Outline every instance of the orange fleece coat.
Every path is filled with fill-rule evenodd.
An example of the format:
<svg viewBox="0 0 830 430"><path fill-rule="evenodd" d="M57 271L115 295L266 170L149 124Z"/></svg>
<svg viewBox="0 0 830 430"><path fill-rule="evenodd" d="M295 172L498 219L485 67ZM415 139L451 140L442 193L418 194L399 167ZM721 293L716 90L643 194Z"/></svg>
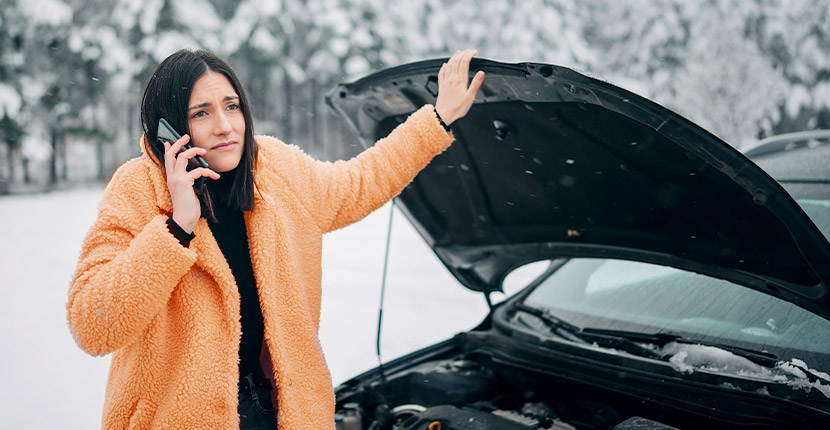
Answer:
<svg viewBox="0 0 830 430"><path fill-rule="evenodd" d="M70 290L67 308L70 329L81 348L93 355L113 353L103 415L103 429L238 429L239 423L237 408L238 357L241 331L238 290L233 275L204 218L200 220L188 249L169 233L165 222L172 209L163 171L145 154L120 166L105 190L99 206L97 219L87 236ZM352 160L332 163L313 160L299 149L269 137L258 137L259 149L256 164L255 209L244 214L249 239L250 253L264 320L264 340L274 372L278 398L279 429L330 429L334 427L334 399L331 379L318 338L321 298L321 259L323 234L358 221L399 193L430 160L449 146L453 139L439 124L431 106L424 106L389 135Z"/></svg>

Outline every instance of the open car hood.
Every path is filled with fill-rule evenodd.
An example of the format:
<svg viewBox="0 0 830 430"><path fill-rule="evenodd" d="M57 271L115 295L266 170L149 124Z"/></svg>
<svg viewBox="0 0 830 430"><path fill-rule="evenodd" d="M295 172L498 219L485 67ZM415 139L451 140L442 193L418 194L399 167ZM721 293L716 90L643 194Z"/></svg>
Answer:
<svg viewBox="0 0 830 430"><path fill-rule="evenodd" d="M468 288L487 293L500 290L505 275L522 264L543 259L575 256L629 259L673 266L723 278L788 300L830 320L830 244L785 189L747 158L716 137L670 110L618 87L562 67L535 63L508 64L473 58L470 71L484 70L487 77L468 116L451 125L456 142L422 171L397 199L404 212L449 270ZM444 60L428 60L388 69L333 89L326 100L357 129L366 147L387 134L424 103L435 103L438 71Z"/></svg>

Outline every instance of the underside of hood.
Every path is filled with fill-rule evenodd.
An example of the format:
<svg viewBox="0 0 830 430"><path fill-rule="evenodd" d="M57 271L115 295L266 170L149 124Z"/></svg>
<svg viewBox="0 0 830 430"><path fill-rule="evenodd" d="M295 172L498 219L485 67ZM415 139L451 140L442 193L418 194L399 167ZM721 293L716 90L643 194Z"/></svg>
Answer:
<svg viewBox="0 0 830 430"><path fill-rule="evenodd" d="M485 71L485 82L469 114L451 126L456 142L425 169L400 195L398 203L447 268L467 287L487 293L500 290L503 278L515 267L535 260L574 256L630 259L674 266L727 279L782 298L830 320L830 296L828 292L830 244L781 186L735 149L679 115L623 89L563 67L532 63L510 64L474 59L469 69ZM434 103L437 92L437 73L444 60L430 60L381 71L353 83L338 86L329 93L328 102L354 126L367 146L384 136L424 103Z"/></svg>

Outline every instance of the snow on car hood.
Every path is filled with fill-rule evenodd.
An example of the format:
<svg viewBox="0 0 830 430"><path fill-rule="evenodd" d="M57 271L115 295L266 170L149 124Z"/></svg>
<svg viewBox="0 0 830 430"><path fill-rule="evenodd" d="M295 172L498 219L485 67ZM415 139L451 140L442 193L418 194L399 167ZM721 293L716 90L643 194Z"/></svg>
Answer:
<svg viewBox="0 0 830 430"><path fill-rule="evenodd" d="M781 186L739 152L681 116L623 89L558 66L532 63L508 64L474 58L470 71L484 70L487 76L471 112L452 126L456 142L432 162L399 196L403 211L449 270L467 287L487 293L500 290L503 278L515 267L535 260L572 256L630 259L678 267L730 280L776 296L830 319L830 244ZM433 103L437 94L437 72L444 60L429 60L388 69L331 90L326 100L356 128L366 146L387 134L424 103Z"/></svg>

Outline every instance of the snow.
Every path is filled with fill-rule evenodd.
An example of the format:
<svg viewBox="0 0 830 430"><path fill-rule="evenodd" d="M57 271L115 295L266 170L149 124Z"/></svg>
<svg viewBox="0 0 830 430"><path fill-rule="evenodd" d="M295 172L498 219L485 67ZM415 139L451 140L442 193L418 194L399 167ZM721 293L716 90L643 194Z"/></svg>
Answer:
<svg viewBox="0 0 830 430"><path fill-rule="evenodd" d="M178 0L172 3L177 19L181 20L185 25L197 31L202 35L218 31L222 27L224 23L217 15L209 0ZM198 19L192 19L194 14L198 14Z"/></svg>
<svg viewBox="0 0 830 430"><path fill-rule="evenodd" d="M793 359L788 362L781 362L776 365L776 370L782 371L779 374L773 373L773 379L791 386L795 389L801 389L810 392L813 387L822 393L825 397L830 398L830 377L827 373L814 370L809 368L803 360ZM812 381L807 377L807 372L829 383L825 384L818 380Z"/></svg>
<svg viewBox="0 0 830 430"><path fill-rule="evenodd" d="M251 33L252 29L258 23L258 17L261 13L267 17L273 14L259 9L260 5L249 1L240 4L237 8L235 14L229 22L227 23L223 33L223 41L222 52L234 52L242 45ZM265 2L262 6L274 4L276 2Z"/></svg>
<svg viewBox="0 0 830 430"><path fill-rule="evenodd" d="M347 76L352 77L357 77L366 73L370 69L370 65L364 57L355 56L348 59L345 64L344 68Z"/></svg>
<svg viewBox="0 0 830 430"><path fill-rule="evenodd" d="M678 371L682 373L691 374L694 370L694 366L684 363L688 356L688 353L685 351L679 351L670 357L669 361Z"/></svg>
<svg viewBox="0 0 830 430"><path fill-rule="evenodd" d="M25 157L34 162L38 162L47 160L53 150L49 145L47 139L31 134L24 138L22 148L23 146L22 152Z"/></svg>
<svg viewBox="0 0 830 430"><path fill-rule="evenodd" d="M143 2L129 3L136 4L143 4L143 7L138 11L139 15L137 21L140 26L143 33L146 34L150 34L156 31L156 27L159 21L160 12L163 5L163 0L148 0Z"/></svg>
<svg viewBox="0 0 830 430"><path fill-rule="evenodd" d="M195 49L199 48L198 44L193 41L190 37L182 33L169 31L158 34L156 37L150 37L142 41L142 49L146 52L150 53L155 61L159 63L172 54L180 49L186 48L189 49Z"/></svg>
<svg viewBox="0 0 830 430"><path fill-rule="evenodd" d="M830 83L826 82L822 82L815 85L812 92L812 95L814 102L815 107L827 108L830 107Z"/></svg>
<svg viewBox="0 0 830 430"><path fill-rule="evenodd" d="M7 116L12 118L16 117L22 104L20 96L11 86L1 83L0 84L0 118Z"/></svg>
<svg viewBox="0 0 830 430"><path fill-rule="evenodd" d="M308 76L303 68L297 62L290 58L282 60L282 67L290 79L292 83L297 84L301 84L307 80Z"/></svg>
<svg viewBox="0 0 830 430"><path fill-rule="evenodd" d="M336 56L341 57L345 56L348 52L349 48L349 43L346 39L339 37L335 37L330 40L329 45L331 52Z"/></svg>
<svg viewBox="0 0 830 430"><path fill-rule="evenodd" d="M792 85L786 103L786 113L791 117L795 117L805 105L806 107L811 103L812 97L809 91L803 85Z"/></svg>
<svg viewBox="0 0 830 430"><path fill-rule="evenodd" d="M807 365L803 360L796 359L792 359L791 362L794 365L799 367L803 369L808 369L812 373L817 376L830 382L830 374L813 369L810 369Z"/></svg>
<svg viewBox="0 0 830 430"><path fill-rule="evenodd" d="M63 1L57 0L26 0L24 1L18 1L18 6L23 14L28 17L31 23L35 25L42 25L57 26L70 23L72 19L73 12L71 7Z"/></svg>
<svg viewBox="0 0 830 430"><path fill-rule="evenodd" d="M662 347L661 354L665 356L671 356L669 360L680 371L684 373L691 373L695 369L708 370L736 374L740 372L751 373L762 373L764 368L744 358L722 349L714 347L702 345L685 344L671 341Z"/></svg>
<svg viewBox="0 0 830 430"><path fill-rule="evenodd" d="M251 46L264 52L267 52L273 50L280 45L280 41L269 30L264 27L260 26L254 32L251 36L249 42Z"/></svg>
<svg viewBox="0 0 830 430"><path fill-rule="evenodd" d="M754 363L747 359L720 348L702 345L669 342L658 352L663 356L668 357L671 364L678 372L690 374L696 371L703 371L715 373L723 373L753 379L773 382L789 386L796 390L802 390L808 392L815 388L826 397L830 399L830 376L825 372L812 369L802 360L793 358L789 361L781 361L771 368L767 368Z"/></svg>
<svg viewBox="0 0 830 430"><path fill-rule="evenodd" d="M89 357L76 346L66 324L65 306L69 284L84 237L94 218L101 190L94 188L35 195L0 197L0 214L6 227L0 246L3 299L0 303L0 331L3 337L3 353L0 357L0 378L4 386L0 398L0 422L4 428L23 429L66 428L99 428L109 359ZM375 341L381 278L389 210L387 205L359 223L327 235L324 241L323 270L323 303L320 337L335 384L376 366ZM385 361L472 328L483 319L487 311L483 297L458 285L399 212L394 218L385 300L382 339L382 356Z"/></svg>

